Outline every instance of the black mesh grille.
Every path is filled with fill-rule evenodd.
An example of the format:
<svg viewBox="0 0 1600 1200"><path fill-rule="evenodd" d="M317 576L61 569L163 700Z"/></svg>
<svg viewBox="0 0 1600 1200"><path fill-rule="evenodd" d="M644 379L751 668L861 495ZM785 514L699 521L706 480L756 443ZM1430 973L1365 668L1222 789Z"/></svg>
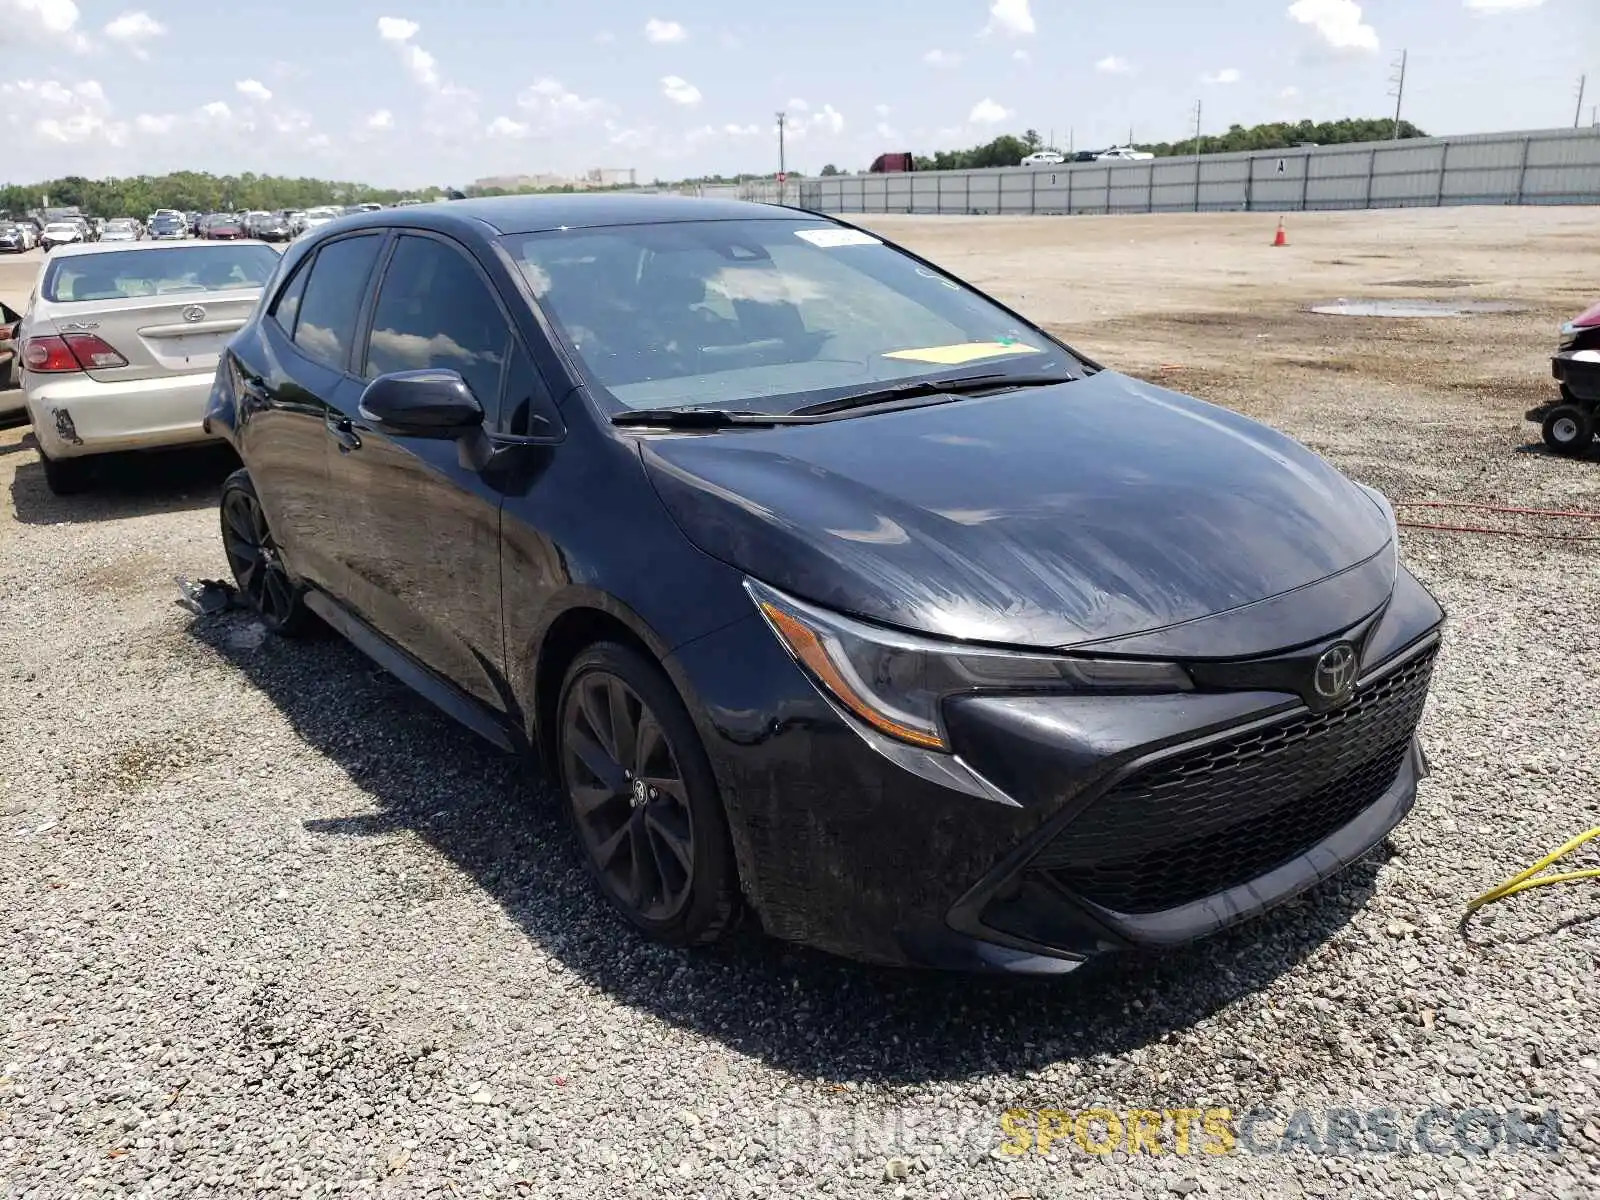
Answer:
<svg viewBox="0 0 1600 1200"><path fill-rule="evenodd" d="M1392 673L1360 690L1350 704L1334 712L1300 716L1177 754L1132 775L1090 805L1033 860L1030 868L1049 870L1069 889L1111 910L1133 914L1155 912L1185 904L1247 882L1298 856L1356 817L1389 787L1399 770L1422 712L1436 652L1432 647Z"/></svg>

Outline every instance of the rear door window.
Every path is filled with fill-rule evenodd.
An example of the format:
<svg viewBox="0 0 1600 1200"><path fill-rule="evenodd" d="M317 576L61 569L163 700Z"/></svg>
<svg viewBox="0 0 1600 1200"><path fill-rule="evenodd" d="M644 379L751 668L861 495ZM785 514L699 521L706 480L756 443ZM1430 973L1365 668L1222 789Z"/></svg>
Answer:
<svg viewBox="0 0 1600 1200"><path fill-rule="evenodd" d="M298 318L294 325L293 340L303 353L315 361L336 370L345 371L370 273L384 239L382 232L339 239L322 246L318 252L298 306Z"/></svg>

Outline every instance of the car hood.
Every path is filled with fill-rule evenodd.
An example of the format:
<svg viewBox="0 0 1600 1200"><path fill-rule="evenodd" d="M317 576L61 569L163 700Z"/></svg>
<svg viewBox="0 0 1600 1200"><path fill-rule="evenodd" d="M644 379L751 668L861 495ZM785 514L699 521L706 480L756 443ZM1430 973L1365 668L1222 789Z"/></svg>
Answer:
<svg viewBox="0 0 1600 1200"><path fill-rule="evenodd" d="M1009 645L1066 646L1115 639L1230 612L1232 652L1244 652L1236 610L1365 567L1365 581L1317 604L1277 604L1323 621L1343 603L1360 609L1339 616L1352 624L1381 602L1371 578L1392 538L1388 516L1375 500L1314 453L1280 433L1221 408L1104 370L1077 382L809 425L639 436L641 455L662 499L688 538L712 556L802 598L859 616L932 634ZM1292 622L1279 621L1280 645L1292 644Z"/></svg>

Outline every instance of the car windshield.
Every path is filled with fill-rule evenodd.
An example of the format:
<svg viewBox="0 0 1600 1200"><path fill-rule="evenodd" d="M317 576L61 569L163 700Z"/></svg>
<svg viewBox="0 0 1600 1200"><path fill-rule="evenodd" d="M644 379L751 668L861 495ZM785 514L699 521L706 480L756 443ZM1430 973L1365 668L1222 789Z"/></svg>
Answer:
<svg viewBox="0 0 1600 1200"><path fill-rule="evenodd" d="M123 220L115 220L107 223L105 227L108 231L118 230L123 231L129 230L133 228L132 222Z"/></svg>
<svg viewBox="0 0 1600 1200"><path fill-rule="evenodd" d="M779 413L876 387L961 374L1078 375L1081 366L1066 350L980 295L861 231L813 220L757 219L629 225L506 236L502 241L575 354L620 410L691 405Z"/></svg>
<svg viewBox="0 0 1600 1200"><path fill-rule="evenodd" d="M52 261L42 285L43 298L52 302L97 301L180 293L220 291L262 287L278 264L278 254L267 245L233 245L217 246L172 246L79 256Z"/></svg>
<svg viewBox="0 0 1600 1200"><path fill-rule="evenodd" d="M53 222L46 226L46 232L76 233L79 232L79 228L75 223L69 222Z"/></svg>

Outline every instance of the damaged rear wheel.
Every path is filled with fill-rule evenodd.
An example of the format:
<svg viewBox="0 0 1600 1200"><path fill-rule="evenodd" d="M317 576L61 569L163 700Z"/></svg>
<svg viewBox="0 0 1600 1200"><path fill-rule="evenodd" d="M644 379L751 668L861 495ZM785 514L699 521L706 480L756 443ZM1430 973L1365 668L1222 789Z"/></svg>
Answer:
<svg viewBox="0 0 1600 1200"><path fill-rule="evenodd" d="M302 592L289 575L247 470L238 470L225 480L221 504L221 524L224 546L239 592L271 631L290 637L303 633L314 623L314 615L306 608Z"/></svg>

